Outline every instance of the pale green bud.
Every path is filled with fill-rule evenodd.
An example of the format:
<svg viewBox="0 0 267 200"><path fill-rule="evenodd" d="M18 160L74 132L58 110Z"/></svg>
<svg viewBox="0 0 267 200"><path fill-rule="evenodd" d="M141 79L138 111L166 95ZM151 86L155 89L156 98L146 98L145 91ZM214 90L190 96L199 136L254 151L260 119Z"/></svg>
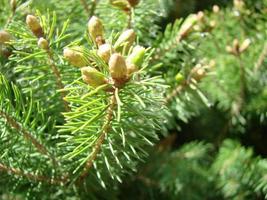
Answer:
<svg viewBox="0 0 267 200"><path fill-rule="evenodd" d="M63 54L66 59L73 65L77 67L83 67L87 65L87 63L84 57L83 53L83 49L81 47L77 46L75 47L69 48L65 48Z"/></svg>
<svg viewBox="0 0 267 200"><path fill-rule="evenodd" d="M104 77L106 76L94 68L90 67L84 67L82 68L81 69L82 77L84 81L85 82L91 86L93 87L97 87L103 85L107 83L107 79Z"/></svg>
<svg viewBox="0 0 267 200"><path fill-rule="evenodd" d="M134 31L133 29L129 29L125 31L119 36L119 37L117 41L115 42L114 46L115 50L122 52L125 49L126 52L128 52L130 48L133 44L135 40L136 36Z"/></svg>
<svg viewBox="0 0 267 200"><path fill-rule="evenodd" d="M101 37L102 40L103 38L104 28L102 23L100 19L95 16L92 16L89 21L87 26L88 28L89 35L90 35L94 42L96 42L97 38L100 37Z"/></svg>
<svg viewBox="0 0 267 200"><path fill-rule="evenodd" d="M38 47L44 50L48 50L49 48L49 44L47 40L42 37L40 39L39 37L38 43Z"/></svg>
<svg viewBox="0 0 267 200"><path fill-rule="evenodd" d="M106 63L108 63L111 55L113 52L114 51L111 45L109 44L102 44L104 45L100 45L98 50L97 53Z"/></svg>
<svg viewBox="0 0 267 200"><path fill-rule="evenodd" d="M142 64L144 59L146 49L144 47L140 46L136 46L135 48L134 46L132 53L128 56L127 61L134 64L135 65L139 67L141 67Z"/></svg>

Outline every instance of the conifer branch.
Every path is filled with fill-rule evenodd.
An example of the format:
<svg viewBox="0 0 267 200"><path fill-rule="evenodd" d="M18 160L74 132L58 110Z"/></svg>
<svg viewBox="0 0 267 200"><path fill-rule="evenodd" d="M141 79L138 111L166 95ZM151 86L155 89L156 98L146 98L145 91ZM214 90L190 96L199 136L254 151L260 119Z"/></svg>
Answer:
<svg viewBox="0 0 267 200"><path fill-rule="evenodd" d="M22 135L25 139L26 140L32 143L41 154L46 155L54 162L52 163L56 163L55 158L53 157L51 157L51 155L47 149L46 148L46 147L41 144L37 139L33 137L31 133L29 132L24 128L12 117L7 114L7 113L0 110L0 116L5 119L8 125L16 130L20 133L22 134Z"/></svg>
<svg viewBox="0 0 267 200"><path fill-rule="evenodd" d="M111 123L113 119L113 114L114 108L116 104L116 100L115 93L114 93L111 98L110 106L109 107L107 112L106 121L103 126L102 130L93 150L93 152L91 156L87 162L83 171L80 177L80 181L82 181L87 175L89 171L92 166L94 161L101 150L101 147L109 130L111 127Z"/></svg>
<svg viewBox="0 0 267 200"><path fill-rule="evenodd" d="M39 182L43 182L51 184L55 184L56 185L66 183L68 179L66 178L68 177L59 177L57 178L45 176L32 174L33 173L27 173L22 171L22 170L10 167L7 166L1 163L0 164L0 171L5 171L5 172L13 174L19 176L27 178L27 179Z"/></svg>

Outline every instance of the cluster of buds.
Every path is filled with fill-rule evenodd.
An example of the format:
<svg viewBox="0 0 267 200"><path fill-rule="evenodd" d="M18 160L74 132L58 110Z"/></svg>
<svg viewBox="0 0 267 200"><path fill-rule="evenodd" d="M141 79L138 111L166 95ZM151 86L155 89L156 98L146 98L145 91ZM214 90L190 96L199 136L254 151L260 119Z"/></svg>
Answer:
<svg viewBox="0 0 267 200"><path fill-rule="evenodd" d="M139 4L140 0L110 0L110 4L118 8L127 12Z"/></svg>
<svg viewBox="0 0 267 200"><path fill-rule="evenodd" d="M11 38L10 32L9 34L8 32L4 30L0 30L0 55L1 55L7 58L11 55L11 51L8 47L8 43L10 42Z"/></svg>
<svg viewBox="0 0 267 200"><path fill-rule="evenodd" d="M227 52L233 55L238 56L246 50L247 50L247 49L250 45L251 44L251 40L247 38L247 39L244 40L240 46L240 44L238 40L236 39L234 39L232 46L227 46L226 49Z"/></svg>
<svg viewBox="0 0 267 200"><path fill-rule="evenodd" d="M199 63L191 69L191 70L188 77L186 79L185 77L181 72L177 73L175 77L176 83L180 85L186 84L187 82L191 82L193 78L195 81L199 81L204 77L205 77L208 71L212 70L215 66L216 64L214 60L210 60L207 65L207 62L203 63L204 62Z"/></svg>
<svg viewBox="0 0 267 200"><path fill-rule="evenodd" d="M105 75L96 68L87 65L90 63L90 62L83 53L83 49L80 47L65 48L63 53L65 58L73 65L81 68L82 77L84 81L88 84L93 87L97 87L106 84L112 84L118 87L122 87L125 83L129 81L132 76L141 66L143 62L145 54L146 48L139 46L133 46L136 36L134 30L128 29L121 33L121 34L115 42L114 45L107 43L104 38L104 28L101 22L97 17L92 16L88 23L88 31L90 36L94 41L98 49L94 52L108 65L109 75Z"/></svg>
<svg viewBox="0 0 267 200"><path fill-rule="evenodd" d="M35 36L39 38L42 37L43 37L43 30L41 26L39 21L36 16L32 15L27 15L26 20L26 24L27 24L29 28Z"/></svg>
<svg viewBox="0 0 267 200"><path fill-rule="evenodd" d="M199 63L191 70L190 74L191 78L192 78L197 81L199 81L206 76L207 72L211 70L215 67L216 64L214 60L210 60L209 63L205 64L203 63Z"/></svg>
<svg viewBox="0 0 267 200"><path fill-rule="evenodd" d="M38 38L38 42L37 43L39 48L44 49L42 50L48 51L49 49L49 43L44 37L44 32L37 17L33 15L27 15L26 19L26 23L34 35Z"/></svg>
<svg viewBox="0 0 267 200"><path fill-rule="evenodd" d="M193 27L195 31L206 32L211 32L217 25L217 24L216 20L212 20L206 19L204 12L200 11L199 11L196 16L197 20L197 23L193 26L195 27ZM218 6L214 6L213 8L214 12L219 12L219 8Z"/></svg>

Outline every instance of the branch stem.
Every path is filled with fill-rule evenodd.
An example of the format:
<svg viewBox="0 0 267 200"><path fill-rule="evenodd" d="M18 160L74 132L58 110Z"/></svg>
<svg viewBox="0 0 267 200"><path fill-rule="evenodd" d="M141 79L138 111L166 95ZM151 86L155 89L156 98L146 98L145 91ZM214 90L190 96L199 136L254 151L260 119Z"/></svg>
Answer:
<svg viewBox="0 0 267 200"><path fill-rule="evenodd" d="M50 49L48 49L47 51L49 66L50 64L51 70L52 70L54 75L56 79L57 88L61 90L60 95L61 93L61 97L63 101L64 105L66 111L70 111L69 105L68 104L64 99L64 98L66 95L66 93L61 89L64 89L64 84L63 86L61 75L58 69L55 64L55 61L54 61L52 53Z"/></svg>
<svg viewBox="0 0 267 200"><path fill-rule="evenodd" d="M13 128L18 131L18 132L22 134L22 135L25 139L26 140L33 144L36 148L41 154L49 156L50 159L54 162L56 162L54 157L52 157L48 150L47 151L46 147L41 144L37 139L33 137L31 133L29 132L18 123L14 118L10 116L6 113L0 110L0 116L4 118L9 126Z"/></svg>
<svg viewBox="0 0 267 200"><path fill-rule="evenodd" d="M19 176L24 177L30 180L41 182L45 182L51 184L55 184L55 185L59 184L63 184L63 183L67 182L67 178L65 177L60 177L56 178L50 177L39 175L34 174L30 173L24 172L22 170L10 167L7 166L1 163L0 164L0 171L5 171L5 172Z"/></svg>
<svg viewBox="0 0 267 200"><path fill-rule="evenodd" d="M113 117L113 111L116 104L116 98L114 93L111 99L110 105L107 111L106 121L103 126L102 131L100 134L100 135L96 142L91 156L86 163L85 167L79 179L81 181L86 177L93 164L94 161L101 150L101 147L111 126L112 121Z"/></svg>

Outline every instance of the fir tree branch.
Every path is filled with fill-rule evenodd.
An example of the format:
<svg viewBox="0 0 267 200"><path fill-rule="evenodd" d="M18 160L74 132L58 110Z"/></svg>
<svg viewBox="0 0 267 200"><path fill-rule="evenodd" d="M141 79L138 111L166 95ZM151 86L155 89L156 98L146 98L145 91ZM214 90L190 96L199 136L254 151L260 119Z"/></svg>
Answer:
<svg viewBox="0 0 267 200"><path fill-rule="evenodd" d="M0 116L5 119L8 125L16 130L20 133L22 134L25 139L26 140L32 143L40 153L46 155L52 160L54 164L58 162L55 159L49 152L46 148L46 147L41 144L37 139L33 137L31 133L29 132L24 128L12 117L7 114L7 113L0 110Z"/></svg>
<svg viewBox="0 0 267 200"><path fill-rule="evenodd" d="M264 47L256 63L255 64L254 68L254 72L258 71L259 69L262 65L264 61L267 56L267 43L265 43Z"/></svg>
<svg viewBox="0 0 267 200"><path fill-rule="evenodd" d="M127 10L128 20L127 27L128 29L132 28L132 9L134 8L131 8L131 10L130 8L128 12Z"/></svg>
<svg viewBox="0 0 267 200"><path fill-rule="evenodd" d="M59 177L57 178L45 176L37 175L30 173L23 172L22 170L10 167L7 166L1 163L0 164L0 171L4 171L8 173L10 173L18 176L25 177L30 180L36 181L39 182L43 182L51 184L57 184L55 185L66 183L68 181L67 177Z"/></svg>
<svg viewBox="0 0 267 200"><path fill-rule="evenodd" d="M81 181L86 177L89 171L93 164L93 163L101 149L101 147L109 130L111 127L111 123L113 119L113 114L114 108L116 104L116 100L115 93L114 93L111 98L110 106L109 107L107 113L106 121L103 126L102 130L93 150L92 156L91 156L87 162L83 171L79 179Z"/></svg>

